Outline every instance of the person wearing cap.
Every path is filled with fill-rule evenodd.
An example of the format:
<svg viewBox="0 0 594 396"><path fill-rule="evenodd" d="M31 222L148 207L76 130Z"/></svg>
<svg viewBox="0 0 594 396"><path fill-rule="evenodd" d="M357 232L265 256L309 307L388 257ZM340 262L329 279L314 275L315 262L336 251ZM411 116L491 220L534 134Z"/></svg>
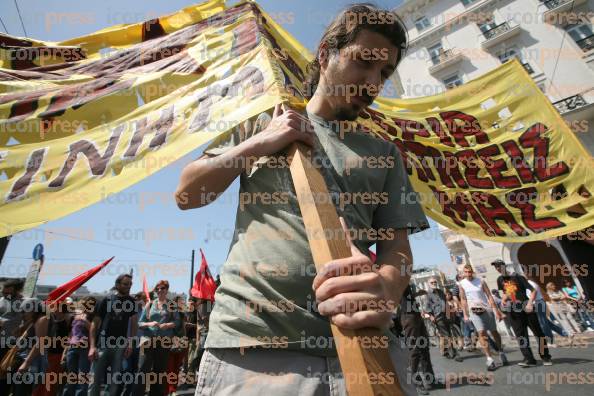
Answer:
<svg viewBox="0 0 594 396"><path fill-rule="evenodd" d="M533 334L537 337L539 345L539 353L544 365L548 366L552 365L552 360L548 348L546 338L541 328L534 310L534 301L536 297L536 292L532 285L530 285L526 278L516 273L508 276L505 261L498 259L491 263L501 275L497 278L497 288L503 292L502 299L502 306L507 308L511 321L519 346L525 360L517 364L522 367L531 367L536 366L536 361L530 347L528 333L528 326L532 330ZM527 296L526 290L531 290L530 297ZM507 307L508 300L510 302Z"/></svg>

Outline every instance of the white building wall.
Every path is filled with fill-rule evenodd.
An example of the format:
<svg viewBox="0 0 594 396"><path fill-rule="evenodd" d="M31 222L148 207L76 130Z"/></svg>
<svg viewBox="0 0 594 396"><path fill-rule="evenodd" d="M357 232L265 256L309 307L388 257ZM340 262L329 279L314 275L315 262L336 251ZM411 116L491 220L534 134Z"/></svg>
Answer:
<svg viewBox="0 0 594 396"><path fill-rule="evenodd" d="M554 101L582 92L590 87L594 87L594 52L584 53L569 35L565 33L561 26L544 22L544 5L536 0L480 0L467 7L463 6L460 0L448 0L430 1L417 0L407 2L397 10L402 17L409 30L410 50L399 66L399 73L404 91L402 97L414 97L431 95L444 90L442 79L458 71L465 83L500 65L497 54L513 46L517 47L524 58L535 71L533 77L537 83L545 83L545 93ZM510 39L488 49L481 49L481 42L485 40L475 20L492 12L496 23L509 22L512 26L519 25L521 31ZM466 55L466 59L436 74L429 73L430 62L427 48L441 39L444 49L457 49ZM594 0L589 0L574 8L574 12L590 16L590 22L594 21ZM414 20L424 14L433 25L419 33L415 27ZM463 22L456 23L452 22L454 16L463 14ZM413 5L429 3L424 7L409 11Z"/></svg>

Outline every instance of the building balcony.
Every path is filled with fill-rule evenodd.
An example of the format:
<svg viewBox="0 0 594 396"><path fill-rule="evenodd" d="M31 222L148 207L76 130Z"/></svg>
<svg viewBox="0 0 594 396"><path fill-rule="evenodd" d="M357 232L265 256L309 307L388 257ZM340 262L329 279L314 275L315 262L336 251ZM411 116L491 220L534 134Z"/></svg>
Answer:
<svg viewBox="0 0 594 396"><path fill-rule="evenodd" d="M513 37L519 34L521 30L520 25L513 25L508 22L503 23L498 25L489 30L485 31L482 35L481 48L485 50L489 48Z"/></svg>
<svg viewBox="0 0 594 396"><path fill-rule="evenodd" d="M535 72L531 65L529 63L525 62L526 63L522 63L522 65L526 71L527 71L529 75L533 75Z"/></svg>
<svg viewBox="0 0 594 396"><path fill-rule="evenodd" d="M579 93L562 99L553 103L563 118L567 121L573 122L574 121L589 120L594 118L594 88L589 88Z"/></svg>
<svg viewBox="0 0 594 396"><path fill-rule="evenodd" d="M567 20L566 16L564 19L561 15L570 11L579 5L583 4L588 0L551 0L543 1L541 0L542 6L544 6L543 14L545 22L551 24L564 24L563 20Z"/></svg>
<svg viewBox="0 0 594 396"><path fill-rule="evenodd" d="M454 49L448 49L441 52L438 56L432 57L430 61L429 71L432 75L442 70L460 62L464 57L463 53Z"/></svg>
<svg viewBox="0 0 594 396"><path fill-rule="evenodd" d="M594 49L594 34L583 39L576 41L576 44L585 52L589 52L590 50Z"/></svg>
<svg viewBox="0 0 594 396"><path fill-rule="evenodd" d="M588 103L581 94L577 94L563 99L555 102L552 104L556 107L560 114L568 113L577 109L588 105Z"/></svg>

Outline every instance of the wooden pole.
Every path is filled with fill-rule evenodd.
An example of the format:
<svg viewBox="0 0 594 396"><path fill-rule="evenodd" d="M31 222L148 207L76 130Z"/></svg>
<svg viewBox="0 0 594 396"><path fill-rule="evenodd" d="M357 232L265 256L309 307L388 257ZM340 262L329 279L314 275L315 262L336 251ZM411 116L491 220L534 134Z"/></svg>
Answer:
<svg viewBox="0 0 594 396"><path fill-rule="evenodd" d="M350 257L351 251L341 226L337 212L330 199L328 189L320 172L312 166L311 161L305 153L311 149L302 144L294 142L289 151L291 159L290 170L303 220L308 236L313 236L309 242L315 265L318 271L328 262L335 259ZM350 396L370 396L375 395L398 396L403 395L395 370L390 357L385 336L377 329L346 330L330 324L337 349L339 361L344 375L347 391ZM333 230L332 239L327 239L320 237L326 235L325 230Z"/></svg>

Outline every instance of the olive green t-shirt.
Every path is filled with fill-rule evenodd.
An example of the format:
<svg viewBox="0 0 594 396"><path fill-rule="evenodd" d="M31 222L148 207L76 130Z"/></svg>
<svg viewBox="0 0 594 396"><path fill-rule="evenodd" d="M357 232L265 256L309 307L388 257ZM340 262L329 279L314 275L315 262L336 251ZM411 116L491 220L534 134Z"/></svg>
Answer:
<svg viewBox="0 0 594 396"><path fill-rule="evenodd" d="M286 158L286 153L282 152L275 155L261 158L240 175L239 203L236 217L235 230L226 261L221 271L221 284L217 290L206 344L206 348L231 348L255 346L296 349L323 356L336 356L328 319L317 312L312 284L316 272ZM317 137L311 162L322 172L338 214L345 218L353 239L361 251L367 254L368 248L381 238L388 238L395 229L409 229L411 233L428 228L428 222L416 198L411 200L411 194L416 194L411 186L399 152L394 144L360 131L347 132L342 138L336 128L314 114L309 114ZM254 122L247 121L229 133L214 140L204 153L215 156L249 138L266 127L272 118L266 113L261 113ZM405 196L412 203L402 202ZM327 236L312 236L321 239Z"/></svg>

